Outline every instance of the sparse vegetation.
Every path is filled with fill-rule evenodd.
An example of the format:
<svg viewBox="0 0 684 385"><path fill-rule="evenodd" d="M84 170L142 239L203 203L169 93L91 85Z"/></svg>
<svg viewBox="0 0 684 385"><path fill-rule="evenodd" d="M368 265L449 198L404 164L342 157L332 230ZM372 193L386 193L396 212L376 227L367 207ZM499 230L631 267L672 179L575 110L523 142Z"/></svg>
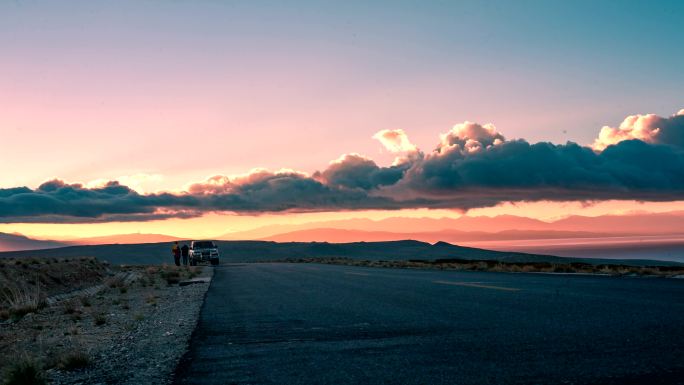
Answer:
<svg viewBox="0 0 684 385"><path fill-rule="evenodd" d="M125 287L125 283L123 279L118 276L114 276L116 277L111 277L106 280L106 285L110 288L121 288Z"/></svg>
<svg viewBox="0 0 684 385"><path fill-rule="evenodd" d="M151 294L146 297L146 303L152 306L156 306L157 295Z"/></svg>
<svg viewBox="0 0 684 385"><path fill-rule="evenodd" d="M664 277L682 275L684 274L684 267L678 266L636 266L604 264L597 265L579 262L563 263L537 262L510 262L490 260L439 259L435 260L375 261L345 258L290 258L280 261L294 263L312 263L333 264L353 266L401 268L456 270L507 272L571 273L588 274L604 274L620 276L632 275L637 276L660 276Z"/></svg>
<svg viewBox="0 0 684 385"><path fill-rule="evenodd" d="M8 307L7 313L10 318L17 320L27 314L35 312L40 308L45 306L44 298L41 296L40 285L30 286L24 283L19 283L15 285L3 288L2 302Z"/></svg>
<svg viewBox="0 0 684 385"><path fill-rule="evenodd" d="M83 368L91 364L91 360L89 355L82 351L72 351L65 354L58 358L56 368L69 371L78 369Z"/></svg>
<svg viewBox="0 0 684 385"><path fill-rule="evenodd" d="M89 370L98 367L92 359L117 333L145 329L162 307L175 303L177 287L168 288L176 279L180 281L193 273L192 269L178 269L174 266L133 266L108 268L105 264L91 258L50 259L32 258L17 259L0 259L0 322L3 326L0 330L0 384L43 384L53 380L53 376L82 376L77 369L90 366ZM95 285L103 285L104 289L93 296L92 290L78 291ZM33 358L20 361L15 360L23 355ZM56 295L61 295L53 299L47 305L47 299ZM128 271L130 275L117 274ZM173 298L169 296L170 291L174 293Z"/></svg>
<svg viewBox="0 0 684 385"><path fill-rule="evenodd" d="M41 385L46 384L46 379L40 363L33 359L26 357L22 357L19 361L12 364L5 369L3 385Z"/></svg>
<svg viewBox="0 0 684 385"><path fill-rule="evenodd" d="M80 297L80 301L82 305L82 306L86 307L90 307L92 304L89 297L84 295Z"/></svg>
<svg viewBox="0 0 684 385"><path fill-rule="evenodd" d="M93 315L93 321L96 326L101 326L106 324L107 322L106 314L100 313Z"/></svg>
<svg viewBox="0 0 684 385"><path fill-rule="evenodd" d="M69 299L62 302L63 312L65 314L73 314L79 311L78 308L77 302L73 299Z"/></svg>
<svg viewBox="0 0 684 385"><path fill-rule="evenodd" d="M181 279L180 272L176 270L167 270L161 272L161 275L168 285L178 284L179 283Z"/></svg>

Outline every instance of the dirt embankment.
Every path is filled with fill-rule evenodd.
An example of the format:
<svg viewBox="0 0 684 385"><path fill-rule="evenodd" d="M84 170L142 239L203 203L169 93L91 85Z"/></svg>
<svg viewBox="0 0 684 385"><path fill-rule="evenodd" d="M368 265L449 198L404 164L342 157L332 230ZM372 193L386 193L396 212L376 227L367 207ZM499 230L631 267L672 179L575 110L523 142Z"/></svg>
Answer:
<svg viewBox="0 0 684 385"><path fill-rule="evenodd" d="M170 383L175 367L187 347L187 343L196 323L208 283L180 286L179 282L204 274L211 274L211 269L177 267L173 266L126 266L112 267L91 258L62 260L44 259L5 260L0 263L0 376L8 384L34 383L75 384L113 384Z"/></svg>

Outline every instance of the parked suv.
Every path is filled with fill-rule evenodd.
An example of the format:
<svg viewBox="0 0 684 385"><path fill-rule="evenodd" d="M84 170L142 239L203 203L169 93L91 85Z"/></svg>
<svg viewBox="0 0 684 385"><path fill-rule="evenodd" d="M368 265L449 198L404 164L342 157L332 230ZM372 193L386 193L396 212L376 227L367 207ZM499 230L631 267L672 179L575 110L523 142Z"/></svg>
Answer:
<svg viewBox="0 0 684 385"><path fill-rule="evenodd" d="M201 240L203 241L192 241L189 252L189 257L190 265L194 266L200 263L211 263L211 265L219 265L219 252L217 247L213 241Z"/></svg>

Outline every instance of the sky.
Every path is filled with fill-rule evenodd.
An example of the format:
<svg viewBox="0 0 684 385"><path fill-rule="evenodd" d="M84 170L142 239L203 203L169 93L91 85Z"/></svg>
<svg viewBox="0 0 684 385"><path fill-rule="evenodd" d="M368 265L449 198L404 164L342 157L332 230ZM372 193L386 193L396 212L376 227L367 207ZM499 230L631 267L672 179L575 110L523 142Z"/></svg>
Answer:
<svg viewBox="0 0 684 385"><path fill-rule="evenodd" d="M99 235L112 232L154 231L211 236L226 229L244 229L270 223L338 217L435 216L516 212L535 217L643 210L684 209L682 171L684 87L684 50L680 50L684 4L677 1L472 1L311 2L213 1L0 1L0 223L0 230L42 235Z"/></svg>

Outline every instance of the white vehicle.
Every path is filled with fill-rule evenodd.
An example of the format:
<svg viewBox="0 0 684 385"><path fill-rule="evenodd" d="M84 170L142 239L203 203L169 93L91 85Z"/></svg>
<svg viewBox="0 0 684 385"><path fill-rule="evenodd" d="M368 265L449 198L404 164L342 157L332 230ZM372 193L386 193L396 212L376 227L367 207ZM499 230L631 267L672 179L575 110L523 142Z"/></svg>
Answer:
<svg viewBox="0 0 684 385"><path fill-rule="evenodd" d="M219 265L219 253L218 248L213 241L201 240L203 241L192 241L190 246L189 253L189 261L191 266L194 266L200 263L211 263L211 265Z"/></svg>

